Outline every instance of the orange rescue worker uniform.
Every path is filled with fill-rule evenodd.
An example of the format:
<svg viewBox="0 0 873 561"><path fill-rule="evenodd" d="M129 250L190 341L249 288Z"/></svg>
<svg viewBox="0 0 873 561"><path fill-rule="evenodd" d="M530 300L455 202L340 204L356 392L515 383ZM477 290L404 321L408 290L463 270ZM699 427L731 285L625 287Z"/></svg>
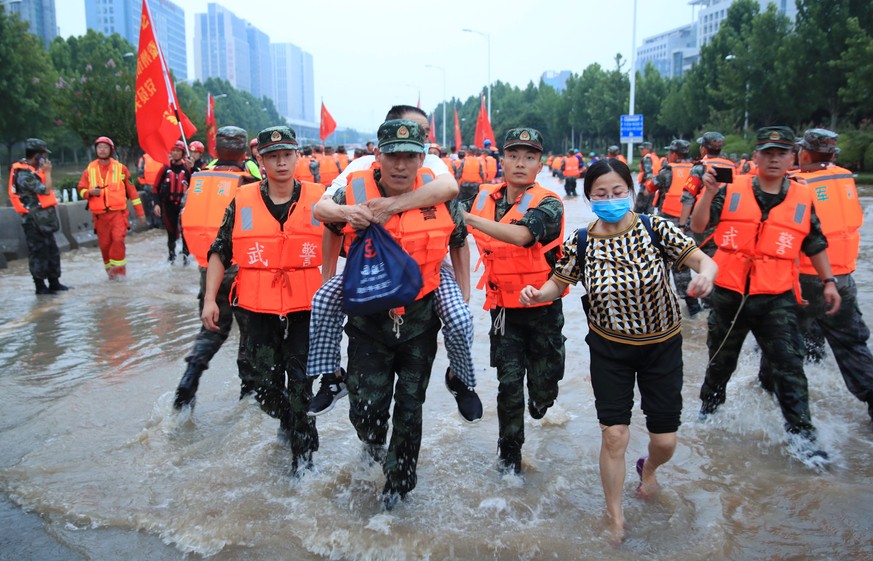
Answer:
<svg viewBox="0 0 873 561"><path fill-rule="evenodd" d="M485 271L476 288L486 288L484 310L491 310L498 307L507 308L517 308L547 306L554 302L541 303L524 306L519 301L521 290L528 285L541 286L549 279L552 269L545 256L547 252L562 243L564 226L562 215L561 233L555 240L546 245L537 243L530 247L522 247L498 240L475 229L471 230L480 253L480 262L485 264ZM545 197L558 197L555 193L536 183L522 195L521 200L504 215L500 223L512 224L523 218L528 209L537 207ZM483 186L475 200L470 213L494 221L496 210L494 195L507 186L504 182L500 184Z"/></svg>
<svg viewBox="0 0 873 561"><path fill-rule="evenodd" d="M342 171L339 163L333 155L325 155L319 160L320 176L320 183L328 188Z"/></svg>
<svg viewBox="0 0 873 561"><path fill-rule="evenodd" d="M238 188L235 198L235 214L233 232L233 261L240 267L231 292L231 298L237 306L253 312L282 315L311 309L312 297L321 285L322 242L323 226L312 214L312 209L324 193L324 186L314 183L301 183L300 199L290 207L288 217L283 226L273 217L262 198L259 183L252 183Z"/></svg>
<svg viewBox="0 0 873 561"><path fill-rule="evenodd" d="M830 166L819 171L797 173L794 177L807 185L813 195L816 214L820 221L822 230L828 241L827 254L834 275L846 275L855 271L860 245L860 231L864 218L852 172L839 166ZM807 275L818 275L809 258L803 253L800 258L800 273Z"/></svg>
<svg viewBox="0 0 873 561"><path fill-rule="evenodd" d="M340 170L344 170L348 165L349 161L349 157L347 153L336 153L335 156L340 167Z"/></svg>
<svg viewBox="0 0 873 561"><path fill-rule="evenodd" d="M581 174L579 163L579 159L574 156L568 156L563 159L563 174L565 178L579 178Z"/></svg>
<svg viewBox="0 0 873 561"><path fill-rule="evenodd" d="M651 151L643 156L640 161L640 170L638 174L638 184L643 185L644 181L645 175L642 159L646 158L651 161L652 170L651 177L656 177L662 166L662 159L658 157L654 151Z"/></svg>
<svg viewBox="0 0 873 561"><path fill-rule="evenodd" d="M561 168L563 164L563 156L556 156L552 161L551 168L553 177L559 177L561 172Z"/></svg>
<svg viewBox="0 0 873 561"><path fill-rule="evenodd" d="M661 210L662 215L677 218L681 217L682 209L681 198L689 175L693 166L693 162L674 162L668 164L672 172L672 181L665 194Z"/></svg>
<svg viewBox="0 0 873 561"><path fill-rule="evenodd" d="M443 259L447 255L450 236L455 228L455 224L445 203L435 205L433 213L415 212L408 211L393 215L383 226L398 242L405 251L418 263L422 277L423 285L415 300L419 300L436 289L440 281L440 269ZM348 176L348 186L345 192L347 205L353 205L377 198L383 197L373 176L373 168L353 173ZM419 168L413 189L418 189L433 179L433 172L428 168ZM352 242L358 234L348 223L343 229L345 251L349 251Z"/></svg>
<svg viewBox="0 0 873 561"><path fill-rule="evenodd" d="M316 183L315 179L311 171L310 165L313 160L312 156L305 156L301 154L298 159L295 169L294 178L301 182L305 182Z"/></svg>
<svg viewBox="0 0 873 561"><path fill-rule="evenodd" d="M798 284L798 259L801 253L801 243L810 231L810 220L813 203L812 190L793 180L784 201L771 209L766 220L762 220L762 213L754 195L751 177L742 176L726 186L725 202L718 225L712 238L718 248L713 258L720 268L714 284L741 294L781 294L795 288L798 299L801 293Z"/></svg>
<svg viewBox="0 0 873 561"><path fill-rule="evenodd" d="M485 183L489 183L493 182L496 177L497 173L497 161L495 157L489 154L485 154L482 158L484 165Z"/></svg>
<svg viewBox="0 0 873 561"><path fill-rule="evenodd" d="M200 266L204 268L208 266L208 251L215 239L226 209L245 179L253 179L248 173L241 170L207 170L193 174L187 191L186 202L181 214L182 232L190 253L194 256Z"/></svg>
<svg viewBox="0 0 873 561"><path fill-rule="evenodd" d="M12 205L18 213L23 215L29 213L28 209L24 207L15 189L14 178L17 170L28 170L36 175L44 185L47 176L43 170L37 170L23 160L13 163L9 175L8 192ZM43 194L38 194L37 199L41 208L47 208L58 205L58 202L53 189Z"/></svg>
<svg viewBox="0 0 873 561"><path fill-rule="evenodd" d="M458 198L464 208L468 209L479 190L479 186L485 181L485 177L484 166L481 159L475 156L467 155L460 163L455 173L456 179L458 180L460 192Z"/></svg>
<svg viewBox="0 0 873 561"><path fill-rule="evenodd" d="M125 237L130 226L128 204L129 199L139 219L144 220L145 213L138 191L131 183L128 168L113 158L109 158L106 163L98 159L91 162L83 173L78 185L79 196L87 202L88 208L92 214L94 225L106 272L110 280L120 279L126 277L126 254ZM93 190L99 190L99 195L92 195Z"/></svg>

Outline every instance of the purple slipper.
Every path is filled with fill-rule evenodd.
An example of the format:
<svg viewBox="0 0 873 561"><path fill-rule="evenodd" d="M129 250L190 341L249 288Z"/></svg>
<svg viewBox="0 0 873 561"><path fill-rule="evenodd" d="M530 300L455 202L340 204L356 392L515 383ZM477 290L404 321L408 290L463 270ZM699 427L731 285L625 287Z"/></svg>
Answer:
<svg viewBox="0 0 873 561"><path fill-rule="evenodd" d="M645 461L647 458L645 456L639 458L636 463L636 471L638 474L642 482L642 476L643 468Z"/></svg>

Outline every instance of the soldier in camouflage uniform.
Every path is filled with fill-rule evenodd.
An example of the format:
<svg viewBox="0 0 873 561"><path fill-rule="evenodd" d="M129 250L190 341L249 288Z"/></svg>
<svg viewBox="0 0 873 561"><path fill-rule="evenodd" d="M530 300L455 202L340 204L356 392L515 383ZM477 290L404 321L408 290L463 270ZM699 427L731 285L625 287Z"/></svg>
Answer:
<svg viewBox="0 0 873 561"><path fill-rule="evenodd" d="M185 358L187 366L175 393L174 408L178 410L189 404L193 404L201 375L209 366L210 360L219 350L230 334L233 322L233 314L229 299L231 287L236 278L238 266L234 264L227 268L216 295L216 302L219 308L218 331L210 330L202 326L195 339L193 347ZM227 126L219 128L216 134L216 160L207 164L206 171L230 171L247 173L242 178L243 185L257 180L249 175L245 167L247 132L239 127ZM199 308L202 314L204 297L206 293L206 268L200 267L200 290L198 294Z"/></svg>
<svg viewBox="0 0 873 561"><path fill-rule="evenodd" d="M497 368L498 387L497 406L499 425L498 447L501 472L521 473L521 449L524 442L524 400L525 378L528 391L528 408L532 418L541 420L558 396L558 382L563 378L565 361L562 303L560 299L541 305L526 307L519 301L521 289L528 284L540 285L546 281L555 264L563 230L564 207L560 197L536 183L536 176L542 168L542 136L539 131L529 128L517 128L507 131L503 146L505 183L482 187L465 219L472 230L486 267L486 309L490 310L493 326L490 333L492 366ZM534 266L537 270L524 270Z"/></svg>
<svg viewBox="0 0 873 561"><path fill-rule="evenodd" d="M721 133L714 131L705 133L697 139L701 153L701 160L695 163L687 180L681 201L683 208L679 223L686 224L691 215L695 203L699 197L703 186L703 174L714 165L722 167L733 167L733 163L721 156L721 151L724 145L725 138ZM711 235L713 228L700 233L692 232L692 236L699 245ZM716 250L716 246L711 240L700 247L703 251L712 257Z"/></svg>
<svg viewBox="0 0 873 561"><path fill-rule="evenodd" d="M870 332L858 307L856 285L853 277L860 243L859 229L863 221L863 211L859 202L853 174L848 170L832 163L836 155L838 134L825 129L809 129L798 144L800 169L793 177L807 183L816 193L815 205L824 231L829 241L828 253L842 301L839 311L832 315L827 314L819 276L813 273L807 263L801 262L800 284L803 298L809 304L799 309L800 327L804 337L807 359L817 362L823 357L825 338L829 344L846 385L852 394L867 405L868 413L873 424L873 356L867 344ZM759 377L764 388L772 389L771 366L763 358Z"/></svg>
<svg viewBox="0 0 873 561"><path fill-rule="evenodd" d="M417 485L416 471L422 435L422 409L437 347L436 336L441 324L434 306L435 290L431 290L403 308L401 317L395 309L364 316L350 315L345 329L349 338L346 382L349 394L349 417L367 451L375 461L381 462L386 479L382 495L384 507L390 510ZM376 160L382 167L356 172L349 177L349 188L360 180L371 185L365 188L369 194L373 183L384 197L399 196L412 190L424 158L425 135L422 126L414 120L395 119L386 121L379 127ZM403 212L386 222L386 229L393 234L408 221L433 219L440 226L432 235L449 237L445 253L450 253L456 274L469 270L469 264L461 264L467 231L457 200L451 200L447 203ZM366 203L370 195L362 202L363 194L349 189L352 199L347 194L347 187L339 187L332 198L339 209L325 218L325 227L334 234L344 236L347 244L354 236L354 231L373 223L376 219ZM391 438L386 452L384 448L387 437L392 396L394 403ZM432 271L423 271L425 286L433 282ZM414 251L411 255L418 260L423 257ZM458 282L463 286L465 281L459 275ZM327 256L333 261L337 258L336 254ZM402 235L396 238L403 244Z"/></svg>
<svg viewBox="0 0 873 561"><path fill-rule="evenodd" d="M22 217L22 224L28 249L29 270L33 278L37 294L52 294L70 289L58 281L61 275L60 254L54 235L60 227L57 211L57 200L53 192L52 165L47 156L50 152L42 139L31 138L26 140L25 159L13 164L9 179L9 193L12 204Z"/></svg>
<svg viewBox="0 0 873 561"><path fill-rule="evenodd" d="M798 452L804 460L827 461L827 453L816 447L816 432L811 420L807 382L803 368L804 346L798 322L798 303L792 288L780 293L766 293L777 288L771 278L759 278L757 263L785 261L780 269L768 269L770 277L785 279L785 268L793 266L790 259L765 258L759 249L748 255L754 260L749 272L736 271L738 260L742 256L725 233L715 257L719 270L711 300L707 342L710 360L700 392L702 419L712 414L725 402L726 387L736 367L742 344L750 331L754 334L763 354L773 366L770 379L781 408L787 431L792 434L800 447ZM809 208L803 204L805 187L791 181L786 174L794 159L794 131L788 127L764 127L757 132L755 159L761 173L751 180L751 189L760 211L760 223L766 225L768 219L789 197L798 210ZM713 169L703 175L705 189L692 214L691 228L697 233L718 227L724 212L732 213L739 204L744 191L733 191L730 208L725 206L727 188L716 183ZM820 278L831 280L831 270L826 251L827 243L814 209L810 208L808 222L808 232L800 244L800 251L809 257ZM840 308L840 296L834 283L825 282L823 297L831 315ZM744 294L728 287L741 283L745 285ZM763 228L759 228L755 245L766 247L759 237ZM790 212L793 207L779 209L780 213Z"/></svg>
<svg viewBox="0 0 873 561"><path fill-rule="evenodd" d="M654 193L648 190L646 187L647 182L651 182L660 170L656 170L653 158L658 158L653 150L653 146L651 142L643 142L639 147L640 156L638 182L639 187L636 198L634 211L638 213L651 213L653 207Z"/></svg>
<svg viewBox="0 0 873 561"><path fill-rule="evenodd" d="M228 207L215 240L210 249L201 319L208 330L219 331L220 310L216 297L227 269L235 260L240 267L234 292L234 314L240 328L240 343L237 362L241 381L241 397L252 392L264 412L280 421L279 437L290 442L294 472L311 467L313 453L320 446L314 418L306 415L312 392L312 380L306 376L305 368L308 354L311 295L306 293L321 261L320 243L307 264L270 267L269 262L300 260L308 250L303 240L311 239L311 206L323 193L323 187L313 183L302 183L294 179L298 146L295 132L286 125L260 130L257 148L268 175L261 183L241 187ZM234 242L246 232L265 232L258 238L246 237L245 245L234 250ZM276 220L286 241L280 258L276 226L268 220ZM256 199L251 189L256 186L260 196ZM268 274L274 279L271 283L265 280ZM258 311L270 308L278 311Z"/></svg>

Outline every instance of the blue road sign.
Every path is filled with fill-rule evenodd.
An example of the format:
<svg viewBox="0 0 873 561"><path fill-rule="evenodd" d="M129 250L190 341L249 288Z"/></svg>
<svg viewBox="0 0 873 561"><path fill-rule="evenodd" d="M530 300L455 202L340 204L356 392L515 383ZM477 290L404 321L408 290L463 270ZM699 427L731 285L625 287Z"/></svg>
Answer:
<svg viewBox="0 0 873 561"><path fill-rule="evenodd" d="M620 128L620 142L623 143L634 142L634 143L643 141L643 115L639 114L633 115L621 115Z"/></svg>

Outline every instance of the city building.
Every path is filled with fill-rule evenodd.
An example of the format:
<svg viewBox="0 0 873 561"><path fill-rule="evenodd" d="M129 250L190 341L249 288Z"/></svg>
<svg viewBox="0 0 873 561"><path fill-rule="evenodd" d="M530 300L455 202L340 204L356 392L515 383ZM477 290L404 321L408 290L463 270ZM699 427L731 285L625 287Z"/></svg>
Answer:
<svg viewBox="0 0 873 561"><path fill-rule="evenodd" d="M29 25L30 32L40 37L47 47L58 34L58 29L56 21L55 0L0 0L0 2L9 14L17 14L21 20L26 21Z"/></svg>
<svg viewBox="0 0 873 561"><path fill-rule="evenodd" d="M270 39L268 35L251 24L247 24L247 34L250 58L249 63L251 74L251 86L250 93L257 98L267 97L275 100L274 91L274 79L272 75L273 68Z"/></svg>
<svg viewBox="0 0 873 561"><path fill-rule="evenodd" d="M562 71L546 71L541 76L541 80L546 84L552 86L559 94L565 89L567 80L573 73L567 69Z"/></svg>
<svg viewBox="0 0 873 561"><path fill-rule="evenodd" d="M636 54L635 69L641 72L649 62L664 76L671 77L679 77L699 59L699 52L702 46L710 42L726 17L733 0L690 0L689 5L698 12L687 25L644 39ZM774 4L779 12L794 20L798 14L795 0L758 0L762 11L767 9L768 4Z"/></svg>
<svg viewBox="0 0 873 561"><path fill-rule="evenodd" d="M310 124L317 124L315 115L313 69L312 55L304 51L294 44L288 43L272 44L273 75L275 81L273 95L278 112L291 122Z"/></svg>
<svg viewBox="0 0 873 561"><path fill-rule="evenodd" d="M187 67L187 48L184 10L170 0L149 0L149 6L156 36L169 68L176 80L186 80L188 76ZM109 35L117 33L126 39L134 48L138 48L141 17L142 0L85 0L86 20L87 28Z"/></svg>

